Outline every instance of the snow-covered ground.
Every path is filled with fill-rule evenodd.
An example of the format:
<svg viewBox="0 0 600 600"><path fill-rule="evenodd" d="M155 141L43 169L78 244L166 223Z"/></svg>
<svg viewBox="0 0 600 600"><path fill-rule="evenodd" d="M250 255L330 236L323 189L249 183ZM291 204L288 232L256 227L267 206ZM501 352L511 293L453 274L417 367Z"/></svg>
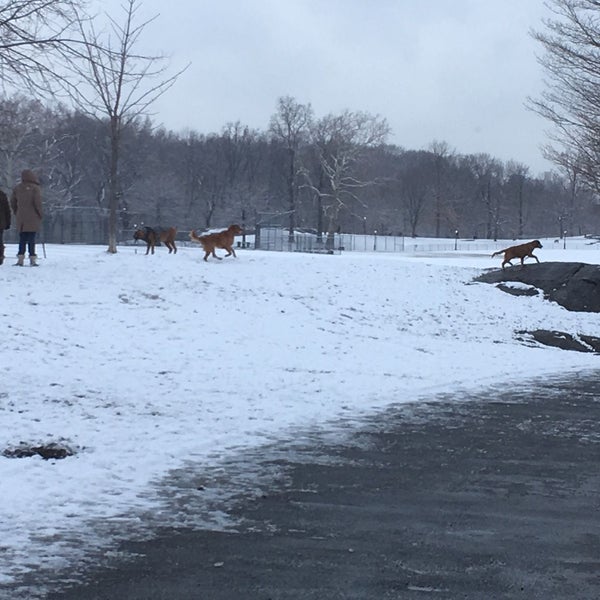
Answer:
<svg viewBox="0 0 600 600"><path fill-rule="evenodd" d="M598 368L598 356L524 344L515 339L514 331L541 328L600 336L600 314L572 313L540 297L516 297L471 280L485 269L499 267L502 257L492 259L489 252L440 252L435 254L349 253L334 256L238 250L238 257L204 263L198 247L181 247L176 256L159 247L154 256L145 256L143 247L128 246L109 256L103 247L48 245L40 268L13 268L11 256L0 269L0 452L24 444L66 443L76 454L63 460L0 458L0 590L31 570L41 572L74 564L91 549L109 549L114 534L145 527L140 515L162 513L160 483L170 472L191 463L209 469L230 455L312 426L325 427L340 417L356 419L396 403L435 397L437 393L503 385L525 378ZM579 243L580 251L543 240L545 248L536 252L541 260L600 262L600 248ZM219 519L205 513L197 521L218 526Z"/></svg>

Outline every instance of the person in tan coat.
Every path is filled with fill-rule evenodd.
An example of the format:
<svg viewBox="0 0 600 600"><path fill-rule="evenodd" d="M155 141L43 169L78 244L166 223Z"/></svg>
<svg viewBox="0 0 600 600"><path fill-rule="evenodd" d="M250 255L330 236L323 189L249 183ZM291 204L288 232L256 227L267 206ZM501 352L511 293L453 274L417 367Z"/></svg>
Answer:
<svg viewBox="0 0 600 600"><path fill-rule="evenodd" d="M19 246L16 266L23 266L27 246L31 266L37 266L37 256L35 252L36 234L40 229L43 217L42 206L42 197L38 178L33 171L27 169L22 171L20 183L16 185L12 192L11 201L11 206L16 219L16 226L19 233Z"/></svg>
<svg viewBox="0 0 600 600"><path fill-rule="evenodd" d="M3 264L5 255L4 253L5 247L3 242L4 230L9 229L11 224L11 212L7 195L0 188L0 265Z"/></svg>

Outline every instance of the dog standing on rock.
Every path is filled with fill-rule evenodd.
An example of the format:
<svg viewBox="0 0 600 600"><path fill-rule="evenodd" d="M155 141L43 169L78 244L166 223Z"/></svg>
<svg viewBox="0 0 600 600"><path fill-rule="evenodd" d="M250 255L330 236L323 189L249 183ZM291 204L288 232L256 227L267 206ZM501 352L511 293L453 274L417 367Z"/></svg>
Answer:
<svg viewBox="0 0 600 600"><path fill-rule="evenodd" d="M519 258L521 261L522 266L526 257L530 257L535 259L539 263L539 259L533 254L533 250L537 248L542 248L542 245L539 240L532 240L534 241L510 247L496 252L492 254L492 257L504 253L504 259L502 263L502 270L508 262L512 267L511 259Z"/></svg>
<svg viewBox="0 0 600 600"><path fill-rule="evenodd" d="M223 258L216 255L215 251L216 247L227 251L226 257L232 255L236 258L236 254L233 248L234 237L243 233L242 228L236 224L232 224L225 230L197 235L196 231L192 230L189 235L190 239L195 242L201 244L205 252L203 260L207 261L209 254L219 260Z"/></svg>

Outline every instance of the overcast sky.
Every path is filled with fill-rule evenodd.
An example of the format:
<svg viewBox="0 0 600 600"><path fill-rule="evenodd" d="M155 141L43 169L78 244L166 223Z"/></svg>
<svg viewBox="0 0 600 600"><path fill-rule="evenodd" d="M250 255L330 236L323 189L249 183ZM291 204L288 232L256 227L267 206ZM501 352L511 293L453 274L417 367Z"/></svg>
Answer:
<svg viewBox="0 0 600 600"><path fill-rule="evenodd" d="M189 128L202 133L219 132L227 122L238 122L265 131L280 96L290 95L302 103L311 103L317 117L347 109L369 112L387 118L393 132L389 141L407 149L426 149L434 141L443 141L460 154L485 152L503 160L515 160L530 166L533 176L552 167L540 155L548 123L523 106L528 96L538 97L543 85L543 72L536 59L542 48L530 37L530 29L542 29L542 18L550 15L542 0L218 0L172 0L141 0L140 18L159 15L142 35L143 50L169 55L173 72L191 61L190 67L154 107L153 120L176 132ZM122 13L119 0L102 2L118 18Z"/></svg>

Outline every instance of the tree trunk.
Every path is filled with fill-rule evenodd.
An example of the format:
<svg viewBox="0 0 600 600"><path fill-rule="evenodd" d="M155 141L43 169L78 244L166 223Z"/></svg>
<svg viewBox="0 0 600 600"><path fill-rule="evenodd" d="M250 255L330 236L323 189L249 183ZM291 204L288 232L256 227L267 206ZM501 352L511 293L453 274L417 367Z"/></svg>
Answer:
<svg viewBox="0 0 600 600"><path fill-rule="evenodd" d="M289 163L288 184L289 206L289 232L288 241L290 245L294 242L295 219L295 155L295 151L291 148L289 151Z"/></svg>
<svg viewBox="0 0 600 600"><path fill-rule="evenodd" d="M118 117L111 117L111 145L110 168L109 193L109 211L108 234L108 247L107 252L112 254L117 253L117 223L118 201L118 173L119 151L119 136Z"/></svg>
<svg viewBox="0 0 600 600"><path fill-rule="evenodd" d="M317 242L322 245L323 238L322 240L323 226L323 206L322 197L320 193L318 193L317 196Z"/></svg>
<svg viewBox="0 0 600 600"><path fill-rule="evenodd" d="M522 239L524 232L524 204L523 197L522 188L519 189L518 206L518 231L517 235L518 239Z"/></svg>

